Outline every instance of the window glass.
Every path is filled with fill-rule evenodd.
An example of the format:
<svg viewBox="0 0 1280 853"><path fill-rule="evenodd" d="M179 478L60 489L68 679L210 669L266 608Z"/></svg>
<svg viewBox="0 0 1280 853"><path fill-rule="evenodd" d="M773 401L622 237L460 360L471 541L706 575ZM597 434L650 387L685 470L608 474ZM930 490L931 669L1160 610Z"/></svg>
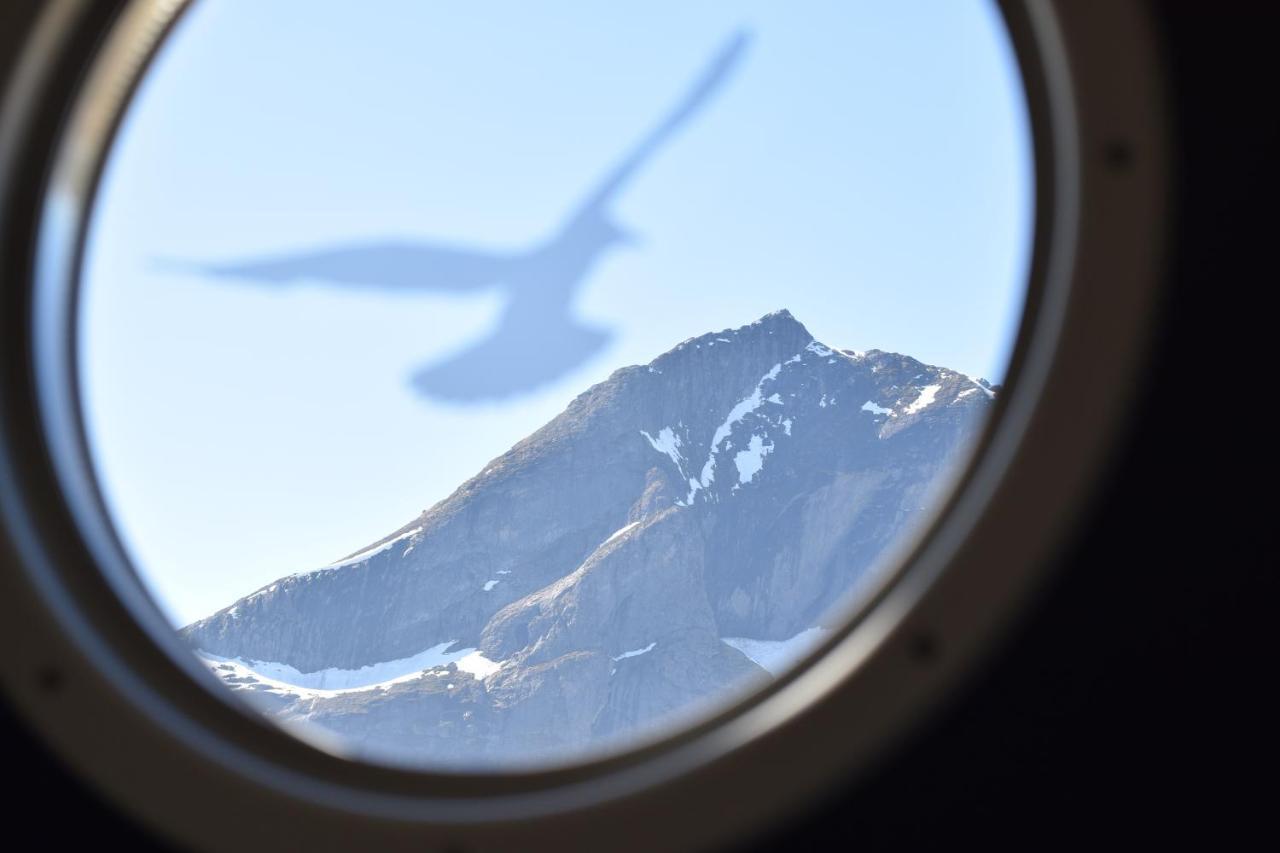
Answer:
<svg viewBox="0 0 1280 853"><path fill-rule="evenodd" d="M1022 304L1032 225L1031 145L1017 65L992 3L476 3L279 0L269 3L198 3L185 15L139 88L106 165L89 235L78 312L79 370L86 429L101 492L139 576L192 651L228 689L286 728L306 727L335 750L376 761L450 769L492 769L572 761L656 737L769 683L837 625L944 497L997 398Z"/></svg>

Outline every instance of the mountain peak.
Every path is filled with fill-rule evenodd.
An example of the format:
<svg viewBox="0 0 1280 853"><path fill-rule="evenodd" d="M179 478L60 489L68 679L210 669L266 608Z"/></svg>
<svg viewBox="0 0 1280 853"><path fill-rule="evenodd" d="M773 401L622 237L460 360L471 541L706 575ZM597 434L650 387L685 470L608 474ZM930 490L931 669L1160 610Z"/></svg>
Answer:
<svg viewBox="0 0 1280 853"><path fill-rule="evenodd" d="M785 330L797 332L811 339L813 338L802 323L796 319L788 309L783 308L764 315L758 320L736 331L742 331L756 327L762 328L769 331Z"/></svg>
<svg viewBox="0 0 1280 853"><path fill-rule="evenodd" d="M786 357L793 354L815 339L806 328L785 308L764 315L754 322L739 327L712 332L688 339L657 358L650 365L651 370L662 367L680 354L693 350L713 350L717 345L741 343L751 344L751 349L767 357L772 357L785 352Z"/></svg>
<svg viewBox="0 0 1280 853"><path fill-rule="evenodd" d="M183 631L222 681L277 720L306 720L378 759L474 765L533 760L624 741L727 694L760 683L822 631L829 608L869 585L886 549L929 517L922 503L967 451L995 392L963 374L893 353L839 351L815 340L790 312L781 309L737 329L691 338L646 366L630 366L586 390L565 410L414 521L342 562L280 579Z"/></svg>

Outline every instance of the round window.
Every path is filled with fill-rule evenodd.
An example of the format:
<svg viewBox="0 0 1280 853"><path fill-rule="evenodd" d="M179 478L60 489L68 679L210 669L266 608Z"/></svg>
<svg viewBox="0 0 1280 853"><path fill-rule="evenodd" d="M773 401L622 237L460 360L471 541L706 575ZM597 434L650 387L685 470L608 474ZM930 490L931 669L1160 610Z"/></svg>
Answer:
<svg viewBox="0 0 1280 853"><path fill-rule="evenodd" d="M766 3L475 7L413 2L371 9L308 3L197 4L185 16L143 80L108 157L89 232L77 316L78 376L95 477L137 573L184 640L226 687L290 730L307 727L341 753L400 763L470 768L570 761L663 733L781 675L867 599L946 496L995 406L1023 302L1032 222L1031 142L1016 62L995 6L974 1L929 16L908 7L818 4L802 12Z"/></svg>
<svg viewBox="0 0 1280 853"><path fill-rule="evenodd" d="M3 661L6 688L79 767L180 839L212 848L241 845L244 825L275 846L356 838L381 849L421 849L424 843L599 849L604 825L616 849L691 847L721 841L783 811L840 771L865 767L966 672L1032 586L1104 457L1141 351L1162 213L1158 103L1145 24L1134 9L966 1L926 10L899 4L675 4L229 3L51 3L32 18L0 138L1 298L0 534L15 559L0 632L33 653ZM194 834L187 819L199 802L229 817Z"/></svg>

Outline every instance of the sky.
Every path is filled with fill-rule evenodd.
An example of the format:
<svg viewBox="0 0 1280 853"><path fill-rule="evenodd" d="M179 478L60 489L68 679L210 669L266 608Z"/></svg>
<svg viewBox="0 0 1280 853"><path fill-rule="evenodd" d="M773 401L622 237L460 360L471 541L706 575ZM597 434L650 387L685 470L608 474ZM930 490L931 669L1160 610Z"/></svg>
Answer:
<svg viewBox="0 0 1280 853"><path fill-rule="evenodd" d="M646 362L689 337L747 323L785 307L819 340L840 348L892 350L996 382L1003 374L1022 305L1032 226L1033 187L1030 137L1015 60L993 2L856 2L475 2L284 0L262 3L203 0L181 22L138 90L109 158L89 232L79 310L79 356L86 429L100 484L121 538L160 607L176 626L204 616L284 574L324 566L405 524L620 366ZM518 252L546 241L618 160L676 104L727 40L743 30L751 36L734 74L618 193L609 215L639 239L602 254L571 303L578 321L612 331L608 345L549 384L496 402L458 404L415 394L409 376L448 358L495 329L506 295L500 286L447 294L327 287L305 279L285 288L201 273L197 267L361 241L424 241L483 251Z"/></svg>

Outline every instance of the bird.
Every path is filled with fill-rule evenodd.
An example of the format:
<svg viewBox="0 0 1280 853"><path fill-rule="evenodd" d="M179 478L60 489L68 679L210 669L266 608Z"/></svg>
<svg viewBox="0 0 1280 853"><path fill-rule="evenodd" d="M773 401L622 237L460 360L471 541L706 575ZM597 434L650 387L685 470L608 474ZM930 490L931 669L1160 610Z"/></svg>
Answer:
<svg viewBox="0 0 1280 853"><path fill-rule="evenodd" d="M190 265L203 274L269 285L303 282L399 293L469 293L497 287L505 297L498 322L490 332L449 356L414 370L409 385L419 394L440 401L459 404L492 402L535 390L557 380L601 351L614 338L614 331L584 323L573 315L573 299L607 251L636 243L635 236L612 219L609 209L619 194L663 145L708 104L737 69L752 36L747 29L733 31L677 104L614 165L547 238L526 249L509 251L476 250L422 241L379 241L298 251L255 259Z"/></svg>

